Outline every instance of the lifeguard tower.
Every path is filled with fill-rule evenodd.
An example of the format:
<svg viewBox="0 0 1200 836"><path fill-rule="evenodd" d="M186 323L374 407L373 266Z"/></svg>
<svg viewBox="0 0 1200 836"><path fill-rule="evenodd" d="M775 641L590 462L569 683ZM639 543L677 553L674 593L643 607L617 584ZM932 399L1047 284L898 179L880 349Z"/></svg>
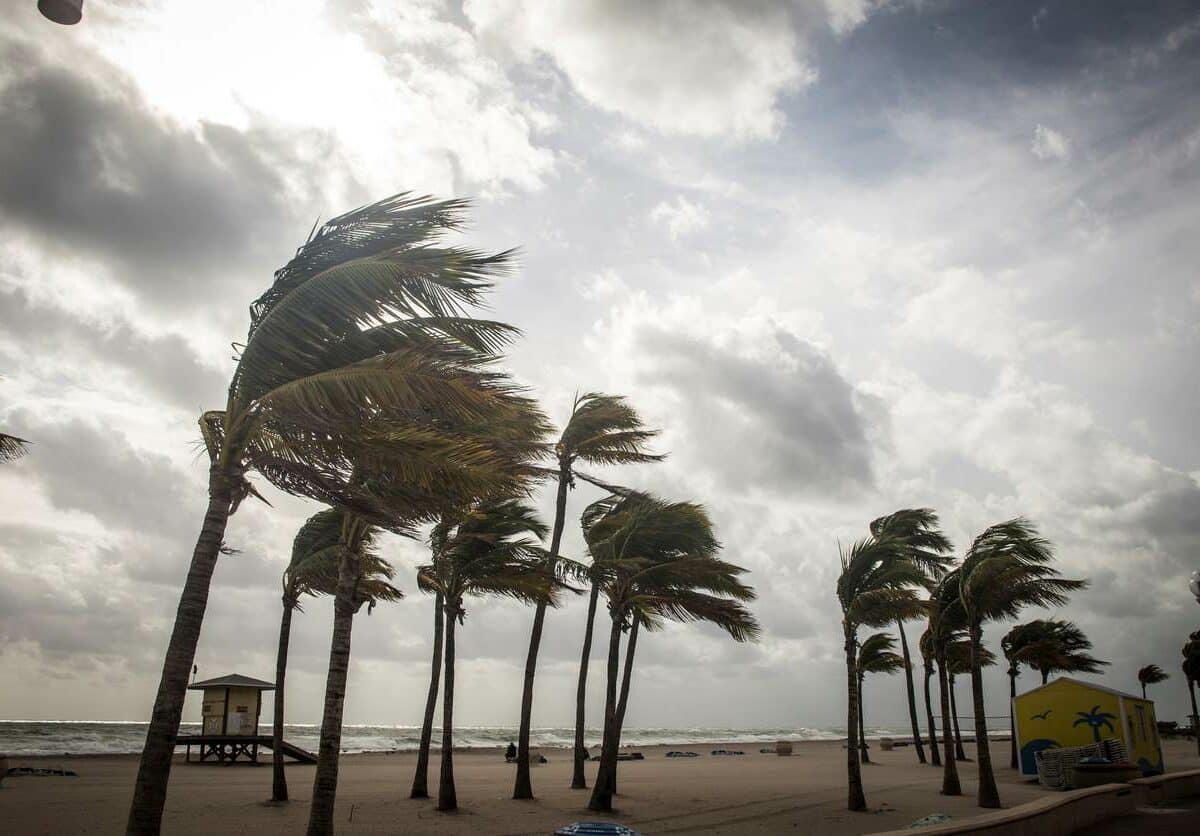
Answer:
<svg viewBox="0 0 1200 836"><path fill-rule="evenodd" d="M218 762L230 764L242 759L258 763L258 746L272 747L272 735L261 735L259 728L262 693L275 688L273 683L238 674L228 675L193 683L187 689L202 691L202 727L199 735L180 735L176 742L186 747L186 761L191 762L191 747L195 744L199 749L199 762ZM282 747L283 753L302 763L315 763L315 756L284 741Z"/></svg>

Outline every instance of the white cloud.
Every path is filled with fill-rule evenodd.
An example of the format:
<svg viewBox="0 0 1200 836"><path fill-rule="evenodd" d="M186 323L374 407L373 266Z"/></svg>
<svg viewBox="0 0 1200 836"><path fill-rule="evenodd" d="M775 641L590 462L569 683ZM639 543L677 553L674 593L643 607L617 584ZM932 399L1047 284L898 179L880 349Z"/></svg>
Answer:
<svg viewBox="0 0 1200 836"><path fill-rule="evenodd" d="M649 217L652 222L665 226L672 241L676 242L708 227L710 223L709 213L703 204L692 202L680 195L674 202L662 201L651 210Z"/></svg>
<svg viewBox="0 0 1200 836"><path fill-rule="evenodd" d="M463 9L481 37L519 60L530 60L538 53L551 57L582 97L603 110L619 113L663 133L759 139L776 136L785 119L778 105L780 97L814 82L817 74L801 55L801 39L785 4L766 2L722 2L718 0L691 3L605 2L598 0L467 0ZM842 11L837 19L849 22L852 12Z"/></svg>
<svg viewBox="0 0 1200 836"><path fill-rule="evenodd" d="M1031 152L1040 159L1045 160L1053 159L1066 160L1070 158L1072 150L1070 141L1064 134L1038 123L1035 128L1031 145Z"/></svg>

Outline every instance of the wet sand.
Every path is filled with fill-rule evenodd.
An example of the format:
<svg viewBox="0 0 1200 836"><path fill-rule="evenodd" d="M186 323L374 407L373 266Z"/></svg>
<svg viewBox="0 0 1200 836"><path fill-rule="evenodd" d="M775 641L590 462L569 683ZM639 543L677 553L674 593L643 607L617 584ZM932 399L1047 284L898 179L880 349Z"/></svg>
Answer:
<svg viewBox="0 0 1200 836"><path fill-rule="evenodd" d="M871 752L877 762L863 767L869 813L846 812L845 750L836 742L798 742L791 758L758 753L758 747L741 744L642 748L647 760L620 763L616 819L643 833L768 834L861 834L902 827L929 813L942 812L960 820L982 812L974 805L975 763L959 764L965 796L951 799L940 795L941 769L919 765L911 748ZM550 762L533 769L535 802L514 802L510 797L514 767L505 763L498 749L455 752L456 785L460 808L457 814L437 814L432 800L412 801L407 798L415 762L414 753L343 755L341 762L336 824L342 834L549 834L564 823L605 818L586 812L587 792L570 790L571 761L566 750L542 750ZM11 758L9 764L74 769L79 777L9 777L0 791L0 830L7 834L121 834L138 761L132 756L95 757ZM315 766L291 765L286 769L292 801L283 807L266 804L272 783L269 762L259 766L185 765L180 758L173 768L163 831L167 834L287 834L304 832ZM1005 807L1023 803L1050 792L1020 779L1008 767L1008 744L995 743L1001 794ZM1194 742L1165 740L1165 758L1170 771L1200 768ZM665 759L672 748L701 752L702 758ZM713 757L708 754L714 748L742 749L742 757ZM439 761L435 752L431 765L430 783L436 789ZM590 781L596 764L589 764Z"/></svg>

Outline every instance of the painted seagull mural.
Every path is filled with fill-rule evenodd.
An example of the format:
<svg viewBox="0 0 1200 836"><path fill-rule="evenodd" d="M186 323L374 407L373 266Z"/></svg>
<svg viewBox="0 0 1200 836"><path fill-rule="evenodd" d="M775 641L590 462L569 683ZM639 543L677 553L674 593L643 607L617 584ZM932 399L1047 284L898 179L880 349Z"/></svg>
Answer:
<svg viewBox="0 0 1200 836"><path fill-rule="evenodd" d="M1053 709L1048 709L1040 714L1036 714L1032 715L1032 719L1046 720L1051 713Z"/></svg>

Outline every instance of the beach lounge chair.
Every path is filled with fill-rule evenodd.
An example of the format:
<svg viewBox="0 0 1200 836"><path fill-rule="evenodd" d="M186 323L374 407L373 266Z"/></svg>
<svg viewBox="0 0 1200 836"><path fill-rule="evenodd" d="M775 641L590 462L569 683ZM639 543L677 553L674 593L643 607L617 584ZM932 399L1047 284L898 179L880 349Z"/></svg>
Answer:
<svg viewBox="0 0 1200 836"><path fill-rule="evenodd" d="M665 756L668 758L692 758L699 757L699 753L688 751L668 751Z"/></svg>
<svg viewBox="0 0 1200 836"><path fill-rule="evenodd" d="M555 832L555 836L640 836L637 832L625 826L611 822L578 822L559 828Z"/></svg>
<svg viewBox="0 0 1200 836"><path fill-rule="evenodd" d="M1127 761L1124 747L1120 740L1110 738L1099 742L1082 746L1043 749L1035 753L1039 783L1043 786L1054 789L1072 789L1076 787L1075 770L1080 761L1086 758L1103 758L1112 763L1122 763Z"/></svg>
<svg viewBox="0 0 1200 836"><path fill-rule="evenodd" d="M710 752L711 756L739 756L744 755L744 751L736 750L717 749Z"/></svg>

